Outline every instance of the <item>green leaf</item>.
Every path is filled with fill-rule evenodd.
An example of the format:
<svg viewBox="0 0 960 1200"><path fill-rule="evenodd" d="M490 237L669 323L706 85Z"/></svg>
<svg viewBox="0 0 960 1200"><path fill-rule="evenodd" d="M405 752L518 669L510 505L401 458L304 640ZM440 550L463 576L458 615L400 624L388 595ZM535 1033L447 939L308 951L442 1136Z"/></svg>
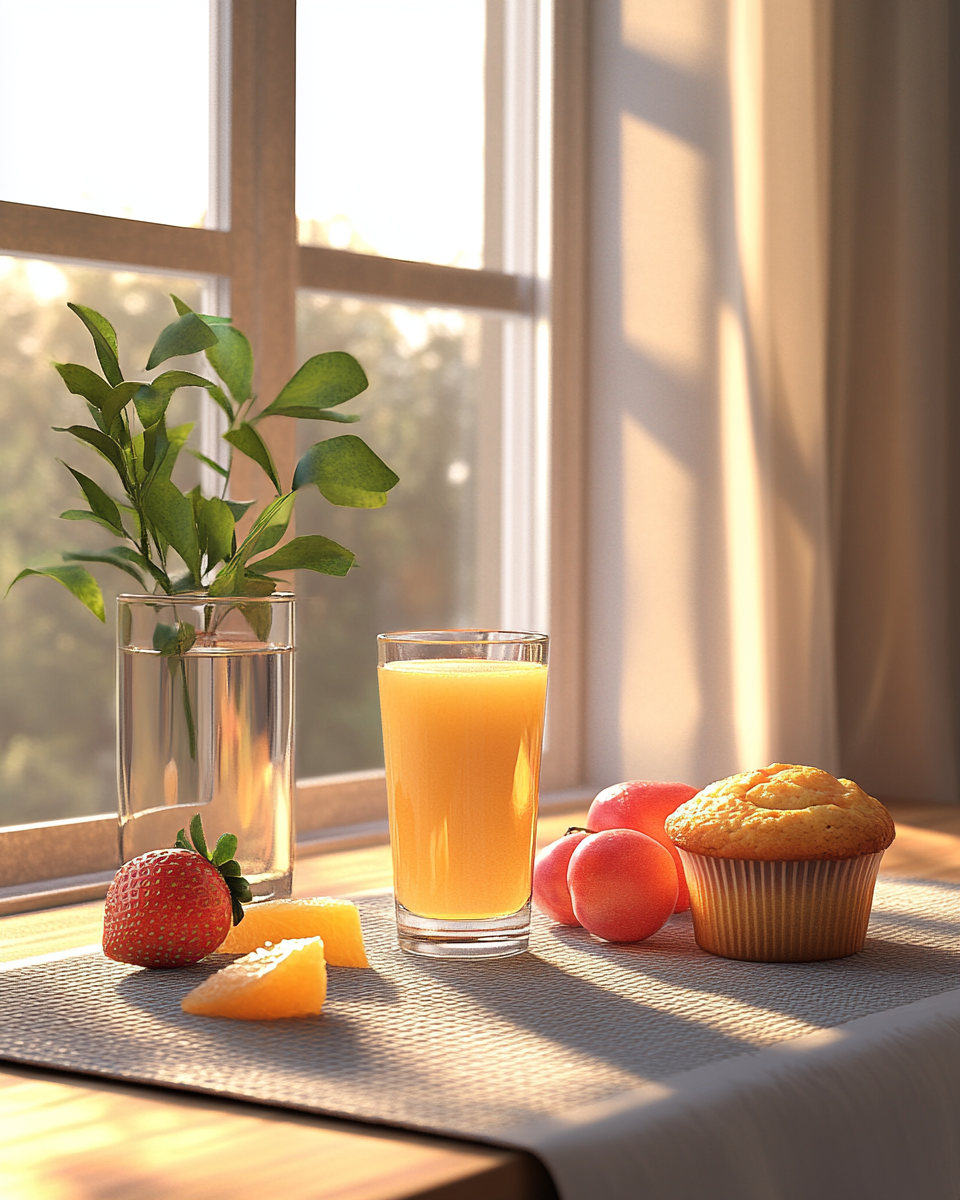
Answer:
<svg viewBox="0 0 960 1200"><path fill-rule="evenodd" d="M355 555L334 541L318 535L306 535L291 540L267 558L249 563L249 570L264 573L280 572L295 569L306 569L334 576L345 576L355 561Z"/></svg>
<svg viewBox="0 0 960 1200"><path fill-rule="evenodd" d="M111 428L107 431L110 437L121 446L125 452L130 449L131 443L129 430L126 422L122 419L122 415L119 415L113 420Z"/></svg>
<svg viewBox="0 0 960 1200"><path fill-rule="evenodd" d="M120 512L115 502L103 490L96 482L66 464L62 463L77 481L93 512L113 529L121 537L124 533Z"/></svg>
<svg viewBox="0 0 960 1200"><path fill-rule="evenodd" d="M134 402L137 413L142 425L146 428L156 425L164 416L170 401L171 393L162 391L150 384L142 384L134 395Z"/></svg>
<svg viewBox="0 0 960 1200"><path fill-rule="evenodd" d="M60 513L58 518L73 521L89 521L97 524L111 533L117 536L118 530L114 526L89 510L71 509Z"/></svg>
<svg viewBox="0 0 960 1200"><path fill-rule="evenodd" d="M198 585L191 571L185 571L170 580L170 594L193 593L197 591Z"/></svg>
<svg viewBox="0 0 960 1200"><path fill-rule="evenodd" d="M252 349L247 338L231 325L219 323L212 327L218 343L206 350L206 356L211 365L226 385L235 402L240 405L251 397L254 364Z"/></svg>
<svg viewBox="0 0 960 1200"><path fill-rule="evenodd" d="M215 332L217 344L208 346L206 350L207 359L227 386L235 401L240 405L251 397L253 371L253 354L249 343L244 335L232 327L232 318L203 314L195 314ZM235 419L233 408L220 388L207 387L211 395L227 414L231 423ZM193 312L186 303L176 296L171 295L175 308L181 317Z"/></svg>
<svg viewBox="0 0 960 1200"><path fill-rule="evenodd" d="M303 413L295 414L301 418L309 416L309 419L339 423L353 423L358 422L361 418L360 414L343 413L331 410L318 410L309 414Z"/></svg>
<svg viewBox="0 0 960 1200"><path fill-rule="evenodd" d="M263 511L254 523L250 532L237 552L245 564L254 555L271 548L279 542L285 532L291 518L296 497L292 492L274 499Z"/></svg>
<svg viewBox="0 0 960 1200"><path fill-rule="evenodd" d="M222 477L227 478L229 474L228 470L213 460L196 450L188 447L188 453L214 471Z"/></svg>
<svg viewBox="0 0 960 1200"><path fill-rule="evenodd" d="M171 393L175 390L185 387L198 387L210 391L216 391L223 395L222 390L215 382L192 372L177 370L171 370L161 374L153 380L153 386L161 390Z"/></svg>
<svg viewBox="0 0 960 1200"><path fill-rule="evenodd" d="M154 650L159 652L162 656L171 657L184 654L193 646L196 640L196 629L190 622L178 622L177 626L163 623L158 623L155 627L152 641Z"/></svg>
<svg viewBox="0 0 960 1200"><path fill-rule="evenodd" d="M158 390L169 394L182 387L195 386L206 388L213 382L192 372L180 370L168 370L155 377L151 385Z"/></svg>
<svg viewBox="0 0 960 1200"><path fill-rule="evenodd" d="M274 593L278 586L277 581L254 573L246 573L237 594L244 596L260 598L268 596ZM263 611L268 606L240 606L245 613L247 608L255 608L259 611ZM269 630L269 621L266 626ZM265 640L262 636L261 640Z"/></svg>
<svg viewBox="0 0 960 1200"><path fill-rule="evenodd" d="M145 472L149 473L153 468L157 459L157 446L159 440L161 445L161 452L165 451L167 445L163 420L162 419L155 424L144 430L142 437L142 462Z"/></svg>
<svg viewBox="0 0 960 1200"><path fill-rule="evenodd" d="M168 429L162 421L158 427L156 451L156 461L153 468L153 477L147 486L152 486L155 479L170 479L174 467L180 452L186 443L194 427L194 423L188 423Z"/></svg>
<svg viewBox="0 0 960 1200"><path fill-rule="evenodd" d="M201 555L206 555L207 570L230 556L233 546L235 523L233 515L226 503L218 498L205 499L200 497L197 514L197 526Z"/></svg>
<svg viewBox="0 0 960 1200"><path fill-rule="evenodd" d="M207 323L212 325L217 324L228 324L232 323L232 317L228 317L216 315L196 314ZM194 311L182 299L171 293L170 297L173 302L177 312L181 316Z"/></svg>
<svg viewBox="0 0 960 1200"><path fill-rule="evenodd" d="M235 522L239 522L245 514L257 501L236 501L227 499L225 502L230 509L234 517Z"/></svg>
<svg viewBox="0 0 960 1200"><path fill-rule="evenodd" d="M233 407L221 388L214 382L188 372L171 371L164 373L153 381L154 387L165 388L171 393L176 388L184 386L198 386L206 389L210 395L227 416L231 424L235 418ZM194 315L208 326L230 325L232 318L227 318L195 314L184 302L174 295L170 295L180 316ZM179 377L179 382L171 382L175 377Z"/></svg>
<svg viewBox="0 0 960 1200"><path fill-rule="evenodd" d="M118 503L118 508L122 515L126 517L133 531L134 539L139 540L141 533L140 519L137 510L125 502L122 501Z"/></svg>
<svg viewBox="0 0 960 1200"><path fill-rule="evenodd" d="M138 390L140 385L135 382L125 382L112 389L110 395L102 407L101 414L104 427L110 432L114 422Z"/></svg>
<svg viewBox="0 0 960 1200"><path fill-rule="evenodd" d="M243 595L246 562L254 555L271 548L279 542L289 523L295 501L295 494L291 493L277 498L263 510L236 553L220 572L209 588L210 596L224 596Z"/></svg>
<svg viewBox="0 0 960 1200"><path fill-rule="evenodd" d="M250 890L248 881L242 876L235 876L231 874L225 877L225 881L230 889L234 905L236 910L238 900L248 903L252 902L252 895ZM241 916L237 918L237 924L242 919L243 911L241 907Z"/></svg>
<svg viewBox="0 0 960 1200"><path fill-rule="evenodd" d="M90 333L94 343L96 353L105 377L111 386L116 386L124 381L119 367L117 335L111 323L99 313L85 306L69 303L67 307L79 317Z"/></svg>
<svg viewBox="0 0 960 1200"><path fill-rule="evenodd" d="M325 497L335 505L362 508L376 508L386 504L387 492L399 482L398 476L356 435L342 435L316 444L307 451L297 465L292 485L294 490L314 482Z"/></svg>
<svg viewBox="0 0 960 1200"><path fill-rule="evenodd" d="M83 603L101 622L105 622L104 604L101 590L90 572L81 566L67 565L33 569L28 568L21 571L8 587L7 592L20 580L28 576L47 576L54 579L60 583Z"/></svg>
<svg viewBox="0 0 960 1200"><path fill-rule="evenodd" d="M67 427L53 427L56 432L69 432L80 440L94 447L117 470L122 482L126 485L126 467L121 447L111 438L100 430L78 425Z"/></svg>
<svg viewBox="0 0 960 1200"><path fill-rule="evenodd" d="M260 604L240 604L240 609L258 641L267 642L271 634L273 614L270 605ZM247 585L255 581L248 577ZM269 581L259 581L265 583Z"/></svg>
<svg viewBox="0 0 960 1200"><path fill-rule="evenodd" d="M209 314L197 313L196 315L205 323L216 331L225 326L231 326L233 322L233 317L213 314ZM178 312L181 316L193 311L180 299L172 295L173 300Z"/></svg>
<svg viewBox="0 0 960 1200"><path fill-rule="evenodd" d="M151 566L149 560L143 557L139 551L127 545L118 545L101 552L111 557L109 562L114 563L116 559L122 559L127 563L149 573L156 571L158 575L163 574L156 568ZM83 555L78 552L77 556L78 560L83 561ZM64 552L65 558L68 552Z"/></svg>
<svg viewBox="0 0 960 1200"><path fill-rule="evenodd" d="M101 409L112 393L112 389L105 379L88 368L78 364L65 364L53 362L54 366L64 381L69 391L73 394L82 396L97 409Z"/></svg>
<svg viewBox="0 0 960 1200"><path fill-rule="evenodd" d="M193 848L185 836L185 831L182 827L178 832L174 847L175 848L188 850L193 852Z"/></svg>
<svg viewBox="0 0 960 1200"><path fill-rule="evenodd" d="M122 546L110 548L101 552L62 552L61 557L68 562L95 562L113 566L123 571L135 579L139 584L142 590L146 592L146 583L143 575L135 563L143 561L141 556L129 547Z"/></svg>
<svg viewBox="0 0 960 1200"><path fill-rule="evenodd" d="M193 373L184 371L169 371L161 374L148 385L143 385L137 395L141 398L142 406L138 403L138 413L144 426L155 423L164 412L174 391L184 387L198 387L206 390L227 416L231 424L235 417L233 408L223 391L216 383Z"/></svg>
<svg viewBox="0 0 960 1200"><path fill-rule="evenodd" d="M195 422L187 422L167 429L168 448L158 474L169 479L180 452L186 444L195 426Z"/></svg>
<svg viewBox="0 0 960 1200"><path fill-rule="evenodd" d="M258 415L258 419L263 416L276 415L312 419L317 419L319 411L339 405L359 394L367 388L368 380L360 365L349 353L335 351L311 357L295 374L272 403Z"/></svg>
<svg viewBox="0 0 960 1200"><path fill-rule="evenodd" d="M176 625L159 622L154 629L152 640L153 649L163 654L174 654L178 638L178 629Z"/></svg>
<svg viewBox="0 0 960 1200"><path fill-rule="evenodd" d="M242 453L260 465L279 494L281 489L274 461L268 447L253 426L243 421L239 427L224 434L224 439Z"/></svg>
<svg viewBox="0 0 960 1200"><path fill-rule="evenodd" d="M148 519L179 554L198 583L200 579L200 551L192 503L169 479L157 477L143 497L143 508Z"/></svg>
<svg viewBox="0 0 960 1200"><path fill-rule="evenodd" d="M229 833L224 833L219 838L211 857L212 863L220 867L222 876L232 875L238 877L243 873L235 859L238 842L236 835Z"/></svg>
<svg viewBox="0 0 960 1200"><path fill-rule="evenodd" d="M194 312L188 312L166 327L159 336L151 352L145 369L150 370L173 357L190 355L216 344L217 340L216 334Z"/></svg>
<svg viewBox="0 0 960 1200"><path fill-rule="evenodd" d="M231 424L235 419L235 415L234 408L221 388L216 385L212 384L207 387L208 393L226 415Z"/></svg>
<svg viewBox="0 0 960 1200"><path fill-rule="evenodd" d="M93 419L97 427L103 432L109 434L110 430L105 425L102 418L101 411L87 400L86 405L91 419Z"/></svg>
<svg viewBox="0 0 960 1200"><path fill-rule="evenodd" d="M209 861L211 856L208 850L202 824L201 814L197 813L192 819L190 825L190 834L196 850Z"/></svg>
<svg viewBox="0 0 960 1200"><path fill-rule="evenodd" d="M245 571L242 563L234 556L221 570L208 588L208 594L212 597L241 595Z"/></svg>

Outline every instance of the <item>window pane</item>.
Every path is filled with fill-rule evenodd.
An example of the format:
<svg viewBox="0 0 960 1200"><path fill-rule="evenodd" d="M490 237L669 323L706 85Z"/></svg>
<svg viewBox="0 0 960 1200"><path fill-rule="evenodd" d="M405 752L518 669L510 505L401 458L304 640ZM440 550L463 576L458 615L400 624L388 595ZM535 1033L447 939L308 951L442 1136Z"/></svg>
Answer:
<svg viewBox="0 0 960 1200"><path fill-rule="evenodd" d="M95 452L50 427L89 423L82 399L68 393L50 360L97 366L89 335L65 302L80 302L105 314L117 328L124 374L139 378L156 335L176 315L167 294L174 291L192 306L201 306L205 282L199 279L104 270L0 256L0 515L0 584L3 588L23 567L59 563L59 549L102 549L116 540L87 522L57 520L60 511L86 507L75 481L56 459L60 457L116 495L116 487ZM116 778L114 718L115 594L138 589L135 581L108 567L93 567L106 596L105 626L53 579L29 577L17 584L3 603L0 627L0 824L15 824L77 816L116 809ZM171 405L171 424L195 418L197 397L178 391ZM187 466L178 482L192 487Z"/></svg>
<svg viewBox="0 0 960 1200"><path fill-rule="evenodd" d="M381 510L356 510L331 506L312 487L298 498L297 533L322 533L355 551L359 565L343 579L298 572L298 775L305 777L382 765L376 671L376 634L389 629L453 627L496 622L498 603L499 505L498 501L499 319L470 313L369 303L302 291L298 308L299 358L338 348L356 355L369 377L370 388L344 409L364 414L354 430L400 475L400 481ZM301 420L298 431L301 452L317 440L343 431Z"/></svg>
<svg viewBox="0 0 960 1200"><path fill-rule="evenodd" d="M350 0L299 0L297 87L297 208L301 241L393 257L479 268L483 261L485 0Z"/></svg>
<svg viewBox="0 0 960 1200"><path fill-rule="evenodd" d="M184 226L203 226L210 203L210 0L29 0L0 0L0 199Z"/></svg>

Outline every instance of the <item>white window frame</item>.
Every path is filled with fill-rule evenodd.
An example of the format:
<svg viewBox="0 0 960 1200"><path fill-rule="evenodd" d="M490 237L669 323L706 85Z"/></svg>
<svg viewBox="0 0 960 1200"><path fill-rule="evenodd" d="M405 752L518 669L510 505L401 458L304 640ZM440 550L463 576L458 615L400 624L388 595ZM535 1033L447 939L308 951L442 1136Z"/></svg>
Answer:
<svg viewBox="0 0 960 1200"><path fill-rule="evenodd" d="M551 114L515 144L507 137L502 195L523 193L538 212L514 212L508 199L503 216L502 270L455 268L298 244L295 209L296 0L215 0L213 40L228 68L215 73L211 223L219 228L186 228L0 201L0 253L213 276L225 281L218 303L250 337L256 354L258 394L268 399L296 369L295 310L297 287L524 317L534 325L533 339L505 339L501 509L501 622L522 628L547 624L552 639L549 722L542 791L568 801L583 793L585 357L588 0L488 0L488 27L507 43L507 71L513 54L548 66L525 86L503 88L504 103ZM0 828L0 913L102 896L116 862L116 817L109 815ZM382 770L297 781L299 852L384 839L385 789ZM271 441L280 470L288 475L295 463L293 428ZM236 482L246 496L260 493L260 480L239 461ZM524 128L507 114L505 128Z"/></svg>

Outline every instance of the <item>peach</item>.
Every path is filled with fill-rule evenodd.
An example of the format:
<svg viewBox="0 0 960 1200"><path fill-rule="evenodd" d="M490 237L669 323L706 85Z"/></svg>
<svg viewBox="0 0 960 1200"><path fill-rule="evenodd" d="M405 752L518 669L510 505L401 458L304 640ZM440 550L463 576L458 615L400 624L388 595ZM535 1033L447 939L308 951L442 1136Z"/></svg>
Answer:
<svg viewBox="0 0 960 1200"><path fill-rule="evenodd" d="M563 837L543 848L536 856L533 874L533 902L535 906L555 921L561 924L577 926L579 922L574 914L569 889L567 885L567 870L570 858L576 848L588 835L588 830L570 828Z"/></svg>
<svg viewBox="0 0 960 1200"><path fill-rule="evenodd" d="M697 794L697 789L686 784L649 781L634 781L617 784L601 791L593 801L588 812L587 825L592 830L600 831L620 828L636 830L652 838L666 848L674 859L678 880L678 896L675 911L682 912L690 907L689 894L679 854L664 830L665 819L682 804Z"/></svg>
<svg viewBox="0 0 960 1200"><path fill-rule="evenodd" d="M591 933L610 942L631 942L643 940L659 930L673 912L677 901L678 881L673 859L661 844L643 833L630 829L613 829L588 835L575 847L568 866L567 879L575 918Z"/></svg>

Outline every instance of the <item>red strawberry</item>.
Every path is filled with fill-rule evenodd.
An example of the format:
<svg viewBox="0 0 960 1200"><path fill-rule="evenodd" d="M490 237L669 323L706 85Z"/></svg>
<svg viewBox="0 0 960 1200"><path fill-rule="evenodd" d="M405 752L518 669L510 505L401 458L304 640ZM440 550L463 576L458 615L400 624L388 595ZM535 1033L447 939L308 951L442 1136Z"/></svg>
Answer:
<svg viewBox="0 0 960 1200"><path fill-rule="evenodd" d="M239 900L250 900L249 888L234 857L238 840L231 834L222 834L212 855L207 850L199 814L189 826L195 849L190 847L182 829L178 835L176 848L153 850L130 861L119 870L108 890L104 908L103 951L112 960L153 968L170 968L193 964L219 947L233 923L242 921L243 911Z"/></svg>

